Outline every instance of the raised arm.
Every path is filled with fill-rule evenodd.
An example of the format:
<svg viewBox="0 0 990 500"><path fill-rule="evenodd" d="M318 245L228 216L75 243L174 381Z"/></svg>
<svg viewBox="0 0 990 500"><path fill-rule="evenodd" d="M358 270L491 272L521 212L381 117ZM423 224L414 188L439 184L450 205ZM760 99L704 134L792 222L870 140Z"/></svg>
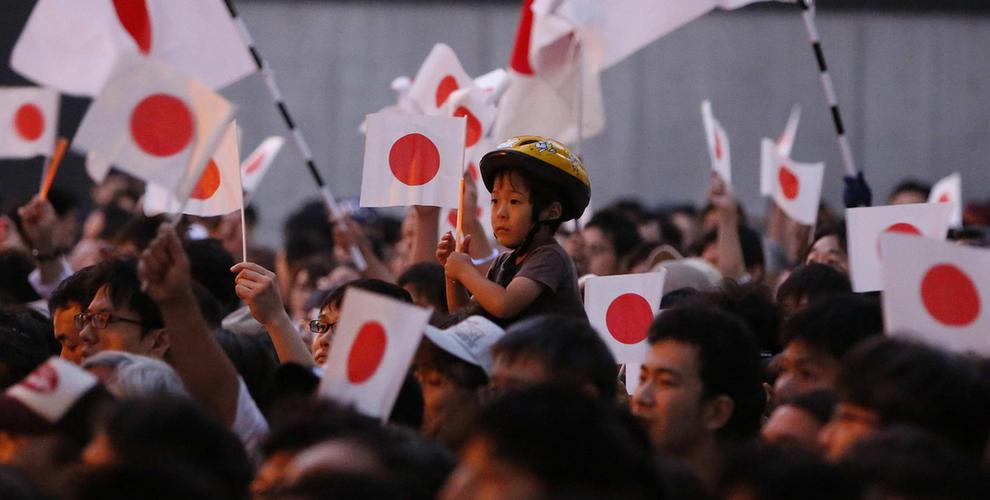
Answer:
<svg viewBox="0 0 990 500"><path fill-rule="evenodd" d="M272 341L279 359L281 363L292 362L307 366L315 366L312 355L294 327L284 307L277 281L277 275L255 263L245 262L237 264L231 268L232 272L238 273L235 279L235 292L246 303L255 319L263 325Z"/></svg>

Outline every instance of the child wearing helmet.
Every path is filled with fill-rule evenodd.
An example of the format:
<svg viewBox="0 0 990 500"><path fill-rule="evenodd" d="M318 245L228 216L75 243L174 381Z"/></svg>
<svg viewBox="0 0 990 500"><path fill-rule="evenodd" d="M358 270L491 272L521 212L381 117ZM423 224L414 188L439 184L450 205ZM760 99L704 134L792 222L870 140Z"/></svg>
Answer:
<svg viewBox="0 0 990 500"><path fill-rule="evenodd" d="M440 240L436 256L445 269L449 310L453 312L474 303L498 324L505 325L524 317L550 312L586 318L577 283L576 271L572 260L554 238L554 234L561 223L581 216L590 199L590 184L582 162L561 143L537 136L523 136L511 139L485 155L480 162L481 174L486 187L492 194L491 220L495 238L499 244L513 250L498 257L485 276L473 266L468 254L470 235L462 243L462 253L454 253L455 241L449 232Z"/></svg>

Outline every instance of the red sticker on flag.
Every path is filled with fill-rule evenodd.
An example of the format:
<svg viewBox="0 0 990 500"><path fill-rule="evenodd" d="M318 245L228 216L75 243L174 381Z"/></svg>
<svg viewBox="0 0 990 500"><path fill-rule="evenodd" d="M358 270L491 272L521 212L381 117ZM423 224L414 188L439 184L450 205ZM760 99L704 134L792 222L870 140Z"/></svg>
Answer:
<svg viewBox="0 0 990 500"><path fill-rule="evenodd" d="M192 141L194 130L193 114L187 105L179 98L165 94L153 94L140 101L131 114L130 127L134 142L146 153L154 156L163 157L171 156L185 149Z"/></svg>
<svg viewBox="0 0 990 500"><path fill-rule="evenodd" d="M971 278L963 271L951 264L940 264L932 267L926 272L922 280L920 291L923 305L928 313L938 322L948 326L961 327L967 326L975 321L981 312L981 300L979 292Z"/></svg>
<svg viewBox="0 0 990 500"><path fill-rule="evenodd" d="M465 147L470 147L476 144L480 140L482 133L482 127L480 122L470 110L463 106L459 106L454 113L454 117L466 117L466 136Z"/></svg>
<svg viewBox="0 0 990 500"><path fill-rule="evenodd" d="M29 103L23 105L18 108L15 114L14 123L17 134L27 141L34 141L40 138L43 134L45 127L45 120L44 115L40 108L34 104Z"/></svg>
<svg viewBox="0 0 990 500"><path fill-rule="evenodd" d="M146 55L150 54L152 42L152 27L147 7L146 0L113 0L114 7L118 18L121 24L134 40L142 54Z"/></svg>
<svg viewBox="0 0 990 500"><path fill-rule="evenodd" d="M243 169L246 174L251 174L257 170L261 166L263 162L267 155L263 152L250 159Z"/></svg>
<svg viewBox="0 0 990 500"><path fill-rule="evenodd" d="M789 200L793 200L798 197L800 190L800 182L798 178L786 165L782 165L779 169L778 174L778 178L783 196Z"/></svg>
<svg viewBox="0 0 990 500"><path fill-rule="evenodd" d="M938 197L937 202L941 203L945 203L950 201L948 193L943 193Z"/></svg>
<svg viewBox="0 0 990 500"><path fill-rule="evenodd" d="M395 141L390 149L388 162L393 175L402 183L412 186L418 186L430 182L438 173L440 166L440 155L437 146L427 137L418 133L412 133L404 136Z"/></svg>
<svg viewBox="0 0 990 500"><path fill-rule="evenodd" d="M715 157L718 162L722 159L722 148L720 138L717 132L714 135L714 141Z"/></svg>
<svg viewBox="0 0 990 500"><path fill-rule="evenodd" d="M359 384L365 382L372 377L383 360L387 345L387 337L384 327L376 321L368 321L360 328L352 345L347 361L347 376L349 381L354 384Z"/></svg>
<svg viewBox="0 0 990 500"><path fill-rule="evenodd" d="M220 170L212 158L211 158L208 164L199 180L190 195L191 199L204 200L209 199L216 193L220 186L221 180Z"/></svg>
<svg viewBox="0 0 990 500"><path fill-rule="evenodd" d="M20 385L34 392L42 394L49 394L55 391L58 386L59 378L57 370L48 364L42 364L21 381Z"/></svg>
<svg viewBox="0 0 990 500"><path fill-rule="evenodd" d="M621 343L630 345L639 343L646 338L650 324L653 319L653 313L647 300L640 295L633 293L625 293L614 299L608 307L606 313L606 326L611 336Z"/></svg>
<svg viewBox="0 0 990 500"><path fill-rule="evenodd" d="M435 95L436 105L438 108L442 106L445 101L449 98L450 94L459 89L459 86L455 78L451 75L447 75L441 79L437 87Z"/></svg>

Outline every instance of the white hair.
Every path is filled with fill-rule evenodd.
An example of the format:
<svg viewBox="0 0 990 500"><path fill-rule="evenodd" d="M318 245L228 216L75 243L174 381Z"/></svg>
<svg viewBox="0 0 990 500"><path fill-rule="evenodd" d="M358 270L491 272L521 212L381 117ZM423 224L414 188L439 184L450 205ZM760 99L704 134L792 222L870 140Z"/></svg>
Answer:
<svg viewBox="0 0 990 500"><path fill-rule="evenodd" d="M164 395L184 397L189 396L181 380L172 367L163 361L136 354L118 351L104 351L87 358L82 365L83 369L104 368L111 372L104 382L108 390L115 396L121 399L133 399Z"/></svg>

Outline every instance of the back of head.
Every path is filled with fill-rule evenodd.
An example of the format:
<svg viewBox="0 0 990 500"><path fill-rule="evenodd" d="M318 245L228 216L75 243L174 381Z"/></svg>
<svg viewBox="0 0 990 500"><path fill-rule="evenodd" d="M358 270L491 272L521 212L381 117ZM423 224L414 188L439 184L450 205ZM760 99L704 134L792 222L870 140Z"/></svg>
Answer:
<svg viewBox="0 0 990 500"><path fill-rule="evenodd" d="M883 333L883 322L881 306L876 299L849 293L831 295L821 299L790 317L784 325L782 339L784 344L799 341L809 348L831 356L837 360L858 343L866 339Z"/></svg>
<svg viewBox="0 0 990 500"><path fill-rule="evenodd" d="M162 462L154 465L114 464L93 468L80 476L75 488L74 498L78 500L127 500L138 498L149 500L167 500L181 498L187 500L209 500L219 498L231 498L216 481L203 472L190 467Z"/></svg>
<svg viewBox="0 0 990 500"><path fill-rule="evenodd" d="M616 258L621 260L627 256L643 242L635 223L625 214L615 209L595 213L585 226L585 228L597 228L612 242Z"/></svg>
<svg viewBox="0 0 990 500"><path fill-rule="evenodd" d="M665 341L673 341L693 346L697 351L704 398L713 398L723 394L733 400L732 415L723 427L716 432L717 437L725 439L753 437L759 429L766 400L762 385L762 369L756 344L746 325L736 316L700 302L679 305L665 311L656 318L649 329L648 340L651 345Z"/></svg>
<svg viewBox="0 0 990 500"><path fill-rule="evenodd" d="M95 354L84 361L82 367L91 371L102 368L108 372L108 376L102 378L107 389L118 399L128 399L149 398L158 396L187 397L188 393L178 375L171 366L160 360L136 354L118 351L104 351Z"/></svg>
<svg viewBox="0 0 990 500"><path fill-rule="evenodd" d="M737 284L733 281L727 281L721 290L705 294L704 299L709 303L723 310L736 315L748 326L758 342L761 353L774 354L780 351L779 333L780 325L780 312L773 300L769 288L762 284L758 283Z"/></svg>
<svg viewBox="0 0 990 500"><path fill-rule="evenodd" d="M604 401L612 401L616 394L617 369L615 360L608 348L587 320L564 316L547 314L535 316L515 323L508 328L505 335L492 346L492 357L513 360L526 358L536 360L544 365L552 383L564 385L576 389L594 388L598 398Z"/></svg>
<svg viewBox="0 0 990 500"><path fill-rule="evenodd" d="M780 286L777 291L777 301L782 307L786 307L789 300L796 306L803 302L811 304L824 297L836 294L852 292L851 284L848 277L833 267L824 264L813 263L797 266Z"/></svg>
<svg viewBox="0 0 990 500"><path fill-rule="evenodd" d="M990 396L986 385L981 382L978 367L972 361L918 343L894 337L880 337L863 342L851 350L843 359L836 390L841 402L853 404L877 412L882 427L903 424L915 425L943 437L974 457L982 456L990 431Z"/></svg>
<svg viewBox="0 0 990 500"><path fill-rule="evenodd" d="M21 250L13 248L0 250L0 304L25 304L39 299L40 297L28 281L28 276L36 268L30 255Z"/></svg>
<svg viewBox="0 0 990 500"><path fill-rule="evenodd" d="M234 274L229 270L235 263L233 258L223 247L220 240L211 239L192 240L186 241L183 246L189 259L192 278L205 287L219 302L222 307L222 315L226 315L238 307L239 300L235 292Z"/></svg>
<svg viewBox="0 0 990 500"><path fill-rule="evenodd" d="M725 458L718 486L719 498L746 498L756 500L786 500L796 498L811 500L851 499L860 497L857 485L840 469L824 462L819 458L796 449L754 444L749 444L730 451Z"/></svg>
<svg viewBox="0 0 990 500"><path fill-rule="evenodd" d="M283 228L283 239L285 243L285 255L291 269L295 267L295 263L309 256L319 254L332 261L332 249L334 245L333 232L333 226L329 221L328 213L324 203L317 201L309 201L294 212L286 219Z"/></svg>
<svg viewBox="0 0 990 500"><path fill-rule="evenodd" d="M51 323L32 310L25 307L11 306L0 306L0 391L23 379L50 356L59 352L55 344Z"/></svg>
<svg viewBox="0 0 990 500"><path fill-rule="evenodd" d="M443 267L434 262L420 262L410 266L398 277L396 284L401 287L411 287L424 302L439 311L447 311L446 284Z"/></svg>

